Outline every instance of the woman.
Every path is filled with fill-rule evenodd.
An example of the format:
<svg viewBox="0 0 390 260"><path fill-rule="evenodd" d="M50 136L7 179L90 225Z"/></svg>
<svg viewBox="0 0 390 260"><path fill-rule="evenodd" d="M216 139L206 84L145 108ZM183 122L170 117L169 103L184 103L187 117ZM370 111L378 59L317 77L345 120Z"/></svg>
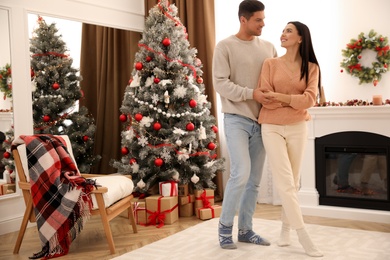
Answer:
<svg viewBox="0 0 390 260"><path fill-rule="evenodd" d="M311 118L307 110L315 104L321 86L320 69L313 48L309 29L304 23L294 21L287 24L281 35L281 46L286 48L286 54L280 57L265 60L259 81L259 89L269 96L269 101L265 102L261 108L258 122L262 125L262 137L275 183L282 202L282 229L280 238L278 242L278 246L288 246L290 242L290 229L296 229L299 241L308 255L314 257L324 256L313 243L305 228L298 200L298 194L300 179L299 173L307 136L307 130L306 121Z"/></svg>

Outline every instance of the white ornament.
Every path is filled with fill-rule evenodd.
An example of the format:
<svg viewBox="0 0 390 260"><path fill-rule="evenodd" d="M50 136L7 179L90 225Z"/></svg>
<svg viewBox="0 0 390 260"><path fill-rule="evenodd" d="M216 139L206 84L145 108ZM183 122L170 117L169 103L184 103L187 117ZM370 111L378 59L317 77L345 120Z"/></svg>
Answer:
<svg viewBox="0 0 390 260"><path fill-rule="evenodd" d="M178 171L174 170L175 172L172 176L173 179L177 181L179 180L180 175Z"/></svg>
<svg viewBox="0 0 390 260"><path fill-rule="evenodd" d="M139 167L140 167L138 163L135 163L132 165L131 166L133 173L138 173L139 169Z"/></svg>
<svg viewBox="0 0 390 260"><path fill-rule="evenodd" d="M181 146L182 142L181 140L177 140L176 143L178 146Z"/></svg>
<svg viewBox="0 0 390 260"><path fill-rule="evenodd" d="M143 189L146 185L142 179L137 183L137 187L141 189Z"/></svg>
<svg viewBox="0 0 390 260"><path fill-rule="evenodd" d="M151 86L154 81L154 77L148 77L145 82L145 87L147 87Z"/></svg>
<svg viewBox="0 0 390 260"><path fill-rule="evenodd" d="M199 137L198 135L199 140L203 140L207 138L206 131L207 130L203 127L202 122L201 123L200 127L198 131L199 131Z"/></svg>
<svg viewBox="0 0 390 260"><path fill-rule="evenodd" d="M191 177L191 181L195 184L199 181L199 177L195 174Z"/></svg>
<svg viewBox="0 0 390 260"><path fill-rule="evenodd" d="M130 85L130 87L136 87L140 86L140 77L138 75L138 71L134 76L132 81Z"/></svg>
<svg viewBox="0 0 390 260"><path fill-rule="evenodd" d="M168 91L165 91L164 96L164 103L166 104L166 108L170 102L170 97Z"/></svg>

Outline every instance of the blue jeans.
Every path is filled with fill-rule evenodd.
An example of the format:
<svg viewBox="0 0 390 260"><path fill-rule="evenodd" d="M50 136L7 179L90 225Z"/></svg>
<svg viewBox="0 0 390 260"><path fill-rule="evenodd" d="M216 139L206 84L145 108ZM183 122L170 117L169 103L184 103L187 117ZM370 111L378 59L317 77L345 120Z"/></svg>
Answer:
<svg viewBox="0 0 390 260"><path fill-rule="evenodd" d="M222 208L222 212L220 216L220 222L226 226L232 226L234 221L235 214L238 212L238 228L244 230L252 230L252 219L257 202L258 191L265 159L265 151L262 140L261 131L261 127L257 122L242 116L230 114L224 114L224 128L230 160L230 178L228 179L224 194Z"/></svg>

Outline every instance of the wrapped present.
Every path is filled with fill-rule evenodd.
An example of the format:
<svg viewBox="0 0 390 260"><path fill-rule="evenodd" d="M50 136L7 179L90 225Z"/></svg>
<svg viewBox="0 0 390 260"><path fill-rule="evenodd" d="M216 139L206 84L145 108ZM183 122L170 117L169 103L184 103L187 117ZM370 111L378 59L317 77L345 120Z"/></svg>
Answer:
<svg viewBox="0 0 390 260"><path fill-rule="evenodd" d="M2 193L3 195L13 193L17 192L16 191L16 186L15 184L7 183L5 184L3 184L1 188L2 188Z"/></svg>
<svg viewBox="0 0 390 260"><path fill-rule="evenodd" d="M178 197L176 196L170 197L166 197L158 195L154 195L146 198L147 225L157 225L157 227L161 227L165 224L171 224L178 220Z"/></svg>
<svg viewBox="0 0 390 260"><path fill-rule="evenodd" d="M146 203L145 199L135 199L132 201L133 205L133 211L135 218L137 224L146 224L147 222Z"/></svg>
<svg viewBox="0 0 390 260"><path fill-rule="evenodd" d="M182 184L184 185L179 185L178 188L178 195L181 196L187 196L189 192L188 185L189 184Z"/></svg>
<svg viewBox="0 0 390 260"><path fill-rule="evenodd" d="M159 194L166 197L171 196L178 196L178 183L175 181L165 181L159 183Z"/></svg>
<svg viewBox="0 0 390 260"><path fill-rule="evenodd" d="M222 208L222 206L218 205L214 205L207 208L200 208L196 209L196 215L199 219L204 220L205 220L218 217L220 216Z"/></svg>
<svg viewBox="0 0 390 260"><path fill-rule="evenodd" d="M179 216L182 217L189 217L194 215L194 206L193 204L195 203L188 203L184 205L180 205L179 208Z"/></svg>
<svg viewBox="0 0 390 260"><path fill-rule="evenodd" d="M195 209L200 208L207 208L210 206L214 205L214 190L210 189L205 189L203 190L195 190L195 206L194 204Z"/></svg>
<svg viewBox="0 0 390 260"><path fill-rule="evenodd" d="M179 205L184 205L189 203L193 203L195 200L195 195L193 194L189 194L191 195L183 196L179 196Z"/></svg>

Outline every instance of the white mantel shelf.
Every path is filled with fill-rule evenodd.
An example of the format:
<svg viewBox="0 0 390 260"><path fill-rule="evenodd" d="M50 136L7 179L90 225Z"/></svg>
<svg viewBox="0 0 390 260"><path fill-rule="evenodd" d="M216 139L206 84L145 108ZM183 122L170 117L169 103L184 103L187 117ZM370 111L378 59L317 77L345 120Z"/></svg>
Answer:
<svg viewBox="0 0 390 260"><path fill-rule="evenodd" d="M299 197L303 214L308 215L344 219L358 220L385 223L390 223L390 211L371 210L363 209L319 205L319 195L315 185L315 138L338 132L351 131L358 131L374 133L390 137L390 105L383 105L381 106L340 106L314 107L308 110L312 118L308 123L308 140L302 165L301 180L301 188L299 192Z"/></svg>

